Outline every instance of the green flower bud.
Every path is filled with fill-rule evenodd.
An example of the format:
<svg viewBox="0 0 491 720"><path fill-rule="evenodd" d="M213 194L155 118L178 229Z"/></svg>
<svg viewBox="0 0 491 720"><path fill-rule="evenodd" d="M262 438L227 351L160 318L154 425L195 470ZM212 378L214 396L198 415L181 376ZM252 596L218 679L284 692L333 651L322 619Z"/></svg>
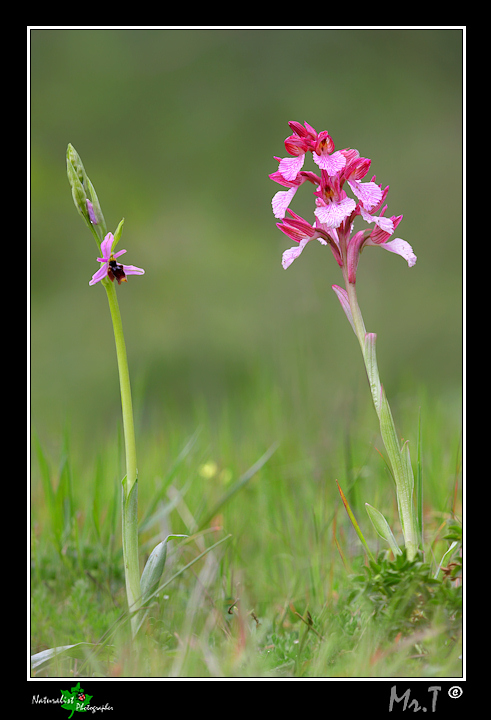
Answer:
<svg viewBox="0 0 491 720"><path fill-rule="evenodd" d="M68 144L66 159L67 159L67 174L75 206L84 219L94 236L99 247L107 232L105 221L95 189L86 172L80 157L72 145Z"/></svg>
<svg viewBox="0 0 491 720"><path fill-rule="evenodd" d="M78 155L69 143L67 153L67 176L70 185L75 206L79 212L89 224L90 222L86 203L87 198L83 183L83 172L79 172L83 167ZM80 164L76 161L80 161Z"/></svg>

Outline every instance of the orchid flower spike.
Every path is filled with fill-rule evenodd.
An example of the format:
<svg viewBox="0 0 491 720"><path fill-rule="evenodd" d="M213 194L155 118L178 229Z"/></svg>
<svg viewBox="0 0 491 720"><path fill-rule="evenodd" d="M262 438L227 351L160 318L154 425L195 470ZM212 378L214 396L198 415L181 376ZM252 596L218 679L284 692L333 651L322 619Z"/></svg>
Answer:
<svg viewBox="0 0 491 720"><path fill-rule="evenodd" d="M294 134L285 139L285 147L291 158L274 158L279 161L278 170L268 176L275 182L288 189L279 191L273 196L272 205L274 216L284 222L276 225L298 244L283 253L282 264L285 269L299 257L308 242L316 237L321 244L329 245L340 267L347 270L349 282L355 284L359 256L365 246L377 246L399 255L407 261L409 267L413 267L417 259L410 244L400 238L390 239L403 215L387 217L383 216L387 207L384 203L388 192L388 186L384 189L375 182L375 176L369 181L362 182L369 170L371 159L360 157L358 150L349 148L334 152L334 143L327 131L317 132L311 125L290 121L289 125ZM314 184L314 225L294 213L288 208L298 189L306 180ZM374 226L374 230L366 230L351 237L354 221L357 217ZM321 175L302 169L306 155L309 151L321 171ZM345 187L350 188L356 199L347 196Z"/></svg>

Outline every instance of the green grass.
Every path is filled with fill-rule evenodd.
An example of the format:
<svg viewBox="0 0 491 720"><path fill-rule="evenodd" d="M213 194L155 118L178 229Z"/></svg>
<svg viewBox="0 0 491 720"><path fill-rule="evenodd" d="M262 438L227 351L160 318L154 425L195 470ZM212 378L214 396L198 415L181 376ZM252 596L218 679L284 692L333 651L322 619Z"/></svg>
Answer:
<svg viewBox="0 0 491 720"><path fill-rule="evenodd" d="M140 547L141 568L155 545L170 533L189 535L170 542L162 583L168 583L154 600L139 636L133 642L126 610L121 543L120 504L123 451L117 423L105 439L84 438L67 428L58 449L45 450L50 441L33 439L31 519L32 523L31 636L33 653L60 646L87 642L35 669L34 676L169 677L461 677L461 587L443 572L432 582L442 556L450 546L449 528L458 533L460 514L460 412L453 404L401 395L395 405L396 426L407 430L416 471L419 406L421 410L421 453L425 559L408 568L404 557L383 559L383 541L376 537L363 504L370 501L385 514L402 547L393 483L386 471L374 410L368 402L342 421L339 414L324 418L313 402L302 414L285 389L261 386L254 397L231 403L212 416L205 404L197 405L195 419L172 424L142 411L138 430ZM378 563L371 566L345 511L336 486L337 478ZM246 472L262 457L256 472Z"/></svg>

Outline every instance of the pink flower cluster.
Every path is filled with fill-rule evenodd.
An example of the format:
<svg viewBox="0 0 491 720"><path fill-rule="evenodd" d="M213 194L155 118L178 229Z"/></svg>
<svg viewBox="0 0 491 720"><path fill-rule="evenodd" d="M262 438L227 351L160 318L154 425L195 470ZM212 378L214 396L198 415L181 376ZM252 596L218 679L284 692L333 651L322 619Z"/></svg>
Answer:
<svg viewBox="0 0 491 720"><path fill-rule="evenodd" d="M285 269L300 255L308 242L314 238L324 245L329 245L339 266L346 272L348 282L355 284L357 266L360 253L365 245L375 245L400 255L412 266L417 262L410 245L399 237L389 241L403 216L383 217L388 206L384 204L388 191L388 186L383 190L375 181L375 175L367 182L361 182L369 171L371 160L360 156L357 150L349 148L335 152L334 142L326 130L318 134L312 126L292 121L288 123L293 133L285 141L285 148L292 157L274 158L279 161L279 169L268 177L288 190L277 191L271 202L275 217L281 220L276 226L298 244L283 253L282 264ZM307 181L315 186L315 220L313 225L288 208L299 187ZM321 174L302 170L307 152L311 152ZM357 232L350 238L356 216L374 227ZM357 200L348 196L344 188L346 183Z"/></svg>

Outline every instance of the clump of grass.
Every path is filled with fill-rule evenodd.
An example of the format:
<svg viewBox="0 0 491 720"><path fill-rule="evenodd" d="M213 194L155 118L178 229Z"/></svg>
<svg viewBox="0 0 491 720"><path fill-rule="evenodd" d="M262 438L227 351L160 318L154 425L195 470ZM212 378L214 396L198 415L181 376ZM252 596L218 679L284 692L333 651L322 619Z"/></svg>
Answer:
<svg viewBox="0 0 491 720"><path fill-rule="evenodd" d="M55 462L36 439L33 465L31 618L32 654L58 647L73 646L46 658L32 671L35 676L164 677L449 677L461 675L461 528L459 514L458 412L423 404L422 459L424 474L424 555L409 563L405 554L392 559L372 532L364 507L365 485L376 483L381 498L391 482L370 438L354 437L348 453L342 428L330 425L330 444L325 449L315 438L297 443L289 407L274 397L256 396L238 406L240 432L234 432L235 418L228 413L207 424L202 413L199 433L188 427L146 427L140 472L146 479L140 498L139 537L142 567L155 544L171 534L189 535L169 542L161 590L150 600L142 631L133 640L126 608L121 541L117 467L124 457L122 443L107 443L94 458L83 451L83 439L67 432ZM371 563L346 514L334 481L338 477L375 559ZM279 446L248 480L247 458L261 458L277 438ZM397 517L397 507L384 507L385 517ZM254 435L241 432L249 424L257 429ZM272 417L276 436L271 438Z"/></svg>

